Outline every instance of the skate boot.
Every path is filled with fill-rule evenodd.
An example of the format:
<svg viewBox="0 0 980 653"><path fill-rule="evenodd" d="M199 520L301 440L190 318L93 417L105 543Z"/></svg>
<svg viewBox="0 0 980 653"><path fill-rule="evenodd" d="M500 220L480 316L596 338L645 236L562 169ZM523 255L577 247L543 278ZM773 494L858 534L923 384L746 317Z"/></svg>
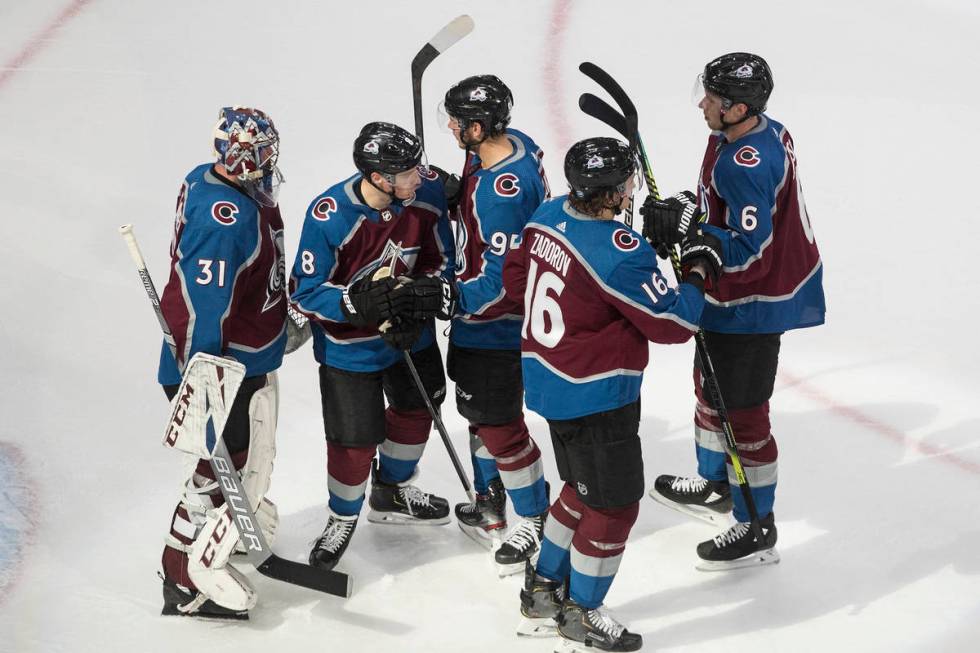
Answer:
<svg viewBox="0 0 980 653"><path fill-rule="evenodd" d="M328 522L322 534L315 542L309 557L309 565L325 570L332 570L336 565L348 546L356 526L358 519L357 515L349 516L339 515L328 509L329 515Z"/></svg>
<svg viewBox="0 0 980 653"><path fill-rule="evenodd" d="M215 603L197 590L184 587L160 574L163 581L163 594L164 604L161 614L167 616L189 616L213 619L232 620L248 620L249 618L247 610L237 611L225 608Z"/></svg>
<svg viewBox="0 0 980 653"><path fill-rule="evenodd" d="M649 494L653 499L669 507L717 526L726 528L731 522L728 515L733 506L730 487L728 481L709 481L700 477L681 477L669 475L660 475L656 480Z"/></svg>
<svg viewBox="0 0 980 653"><path fill-rule="evenodd" d="M721 571L746 567L777 563L780 557L774 548L777 540L777 530L774 523L774 514L770 514L759 521L763 532L763 541L759 543L749 522L738 522L713 539L700 543L697 547L697 552L702 561L695 566L702 571Z"/></svg>
<svg viewBox="0 0 980 653"><path fill-rule="evenodd" d="M526 562L534 563L543 537L544 525L548 514L546 510L541 514L529 517L522 517L518 524L508 535L494 555L498 568L499 577L503 577L521 572Z"/></svg>
<svg viewBox="0 0 980 653"><path fill-rule="evenodd" d="M367 517L369 521L376 523L395 524L441 525L449 522L449 505L446 499L424 492L410 483L413 477L401 483L389 484L381 480L376 462L372 469L372 486L369 502L370 510Z"/></svg>
<svg viewBox="0 0 980 653"><path fill-rule="evenodd" d="M604 651L623 652L638 651L642 646L642 636L629 631L606 611L603 605L595 609L589 609L579 605L569 598L564 603L556 619L559 633L563 639L562 646L554 650L564 653L592 653L596 649Z"/></svg>
<svg viewBox="0 0 980 653"><path fill-rule="evenodd" d="M473 503L460 503L455 506L455 513L459 527L465 534L482 546L488 549L493 549L494 540L500 540L499 535L506 527L506 495L504 487L500 478L495 478L489 482L486 494L476 494L477 501Z"/></svg>
<svg viewBox="0 0 980 653"><path fill-rule="evenodd" d="M522 636L537 637L546 637L558 635L556 618L561 608L566 589L564 584L538 576L535 572L535 568L529 561L524 564L524 585L520 593L522 616L517 628L517 634Z"/></svg>

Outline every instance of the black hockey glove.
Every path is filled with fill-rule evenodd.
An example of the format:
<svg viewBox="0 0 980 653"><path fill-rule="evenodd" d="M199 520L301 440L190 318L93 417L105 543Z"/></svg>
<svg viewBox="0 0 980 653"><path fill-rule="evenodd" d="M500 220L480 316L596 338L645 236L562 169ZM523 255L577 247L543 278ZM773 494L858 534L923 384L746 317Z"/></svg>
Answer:
<svg viewBox="0 0 980 653"><path fill-rule="evenodd" d="M404 297L410 301L411 307L405 312L399 313L418 321L423 321L431 317L436 317L442 320L450 320L455 313L458 300L458 293L455 282L436 276L423 276L406 282L393 292L400 306L404 305Z"/></svg>
<svg viewBox="0 0 980 653"><path fill-rule="evenodd" d="M394 292L400 283L397 279L389 277L378 280L372 280L368 277L363 277L350 286L344 291L341 301L342 312L351 325L362 328L377 326L387 320L391 320L398 314L410 310L413 304L410 300Z"/></svg>
<svg viewBox="0 0 980 653"><path fill-rule="evenodd" d="M643 220L643 235L657 251L660 258L667 258L671 248L696 232L698 221L696 217L697 211L696 197L689 191L683 191L663 200L657 200L651 195L647 197L640 209Z"/></svg>
<svg viewBox="0 0 980 653"><path fill-rule="evenodd" d="M444 187L444 191L450 213L455 212L458 206L462 190L460 177L455 174L451 174L439 167L434 165L429 165L430 170L434 171L438 176Z"/></svg>
<svg viewBox="0 0 980 653"><path fill-rule="evenodd" d="M384 342L389 346L397 350L404 351L410 351L412 347L421 335L423 327L423 323L404 317L396 317L385 329L381 331L381 336Z"/></svg>
<svg viewBox="0 0 980 653"><path fill-rule="evenodd" d="M723 263L723 252L722 241L712 234L699 230L681 243L680 264L686 268L699 264L703 265L708 274L708 278L713 282L717 281L722 271Z"/></svg>

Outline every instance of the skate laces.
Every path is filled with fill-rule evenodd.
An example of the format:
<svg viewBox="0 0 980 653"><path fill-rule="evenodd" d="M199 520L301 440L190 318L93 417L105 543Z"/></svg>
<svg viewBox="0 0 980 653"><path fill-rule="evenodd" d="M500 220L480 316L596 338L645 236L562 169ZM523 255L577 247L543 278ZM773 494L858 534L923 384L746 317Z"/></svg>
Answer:
<svg viewBox="0 0 980 653"><path fill-rule="evenodd" d="M604 609L604 605L598 608L586 610L586 615L589 622L595 629L614 639L618 639L626 627L619 623Z"/></svg>
<svg viewBox="0 0 980 653"><path fill-rule="evenodd" d="M399 492L404 500L406 505L410 507L414 505L421 507L431 507L430 496L413 485L409 485L399 488Z"/></svg>
<svg viewBox="0 0 980 653"><path fill-rule="evenodd" d="M678 492L699 493L703 491L709 482L700 477L676 477L671 483L671 489Z"/></svg>
<svg viewBox="0 0 980 653"><path fill-rule="evenodd" d="M520 522L508 536L504 542L515 548L522 551L537 546L539 542L537 533L540 521L540 517L533 517L529 518L523 518Z"/></svg>
<svg viewBox="0 0 980 653"><path fill-rule="evenodd" d="M749 532L750 528L749 523L738 522L723 533L713 538L715 545L720 548L732 544L743 537Z"/></svg>
<svg viewBox="0 0 980 653"><path fill-rule="evenodd" d="M355 520L346 520L332 519L317 542L317 548L332 553L336 552L344 542L354 527Z"/></svg>

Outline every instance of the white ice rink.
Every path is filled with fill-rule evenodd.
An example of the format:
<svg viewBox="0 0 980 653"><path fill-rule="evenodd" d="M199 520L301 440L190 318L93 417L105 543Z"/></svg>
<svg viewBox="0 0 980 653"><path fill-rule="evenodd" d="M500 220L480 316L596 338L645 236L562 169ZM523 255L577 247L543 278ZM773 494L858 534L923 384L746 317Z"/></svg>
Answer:
<svg viewBox="0 0 980 653"><path fill-rule="evenodd" d="M159 288L165 283L175 194L185 173L210 157L210 131L219 106L242 102L269 110L282 134L283 212L290 265L308 201L351 171L350 144L363 123L381 118L412 127L409 60L437 29L460 12L473 15L476 31L434 63L424 79L428 160L455 170L462 156L436 122L435 106L449 84L471 73L494 72L512 86L516 98L513 125L531 134L546 151L545 163L557 193L565 190L560 164L571 141L611 132L576 109L579 93L597 90L576 68L589 59L611 72L637 100L642 133L663 192L692 187L708 133L689 96L694 77L709 58L736 49L765 55L776 77L769 112L794 133L806 199L825 264L827 325L786 335L771 417L781 452L777 505L781 564L722 575L697 572L694 545L715 533L645 498L623 562L606 601L616 616L645 637L644 651L980 651L980 445L977 265L980 217L976 208L980 7L975 0L777 2L549 1L286 2L0 0L0 580L0 652L104 652L551 651L552 641L516 638L519 578L497 580L487 556L452 525L432 529L361 524L339 568L355 577L355 594L344 602L249 573L260 594L249 623L228 625L162 617L158 558L185 469L181 457L159 445L167 407L155 378L160 332L116 228L132 221ZM326 470L316 366L308 348L284 363L278 453L270 496L281 508L279 555L303 561L326 520ZM691 345L653 347L644 386L642 427L646 476L693 471ZM422 462L421 486L457 502L464 496L435 432ZM543 448L548 478L557 479L545 422L529 413L529 427ZM446 422L461 454L466 450L465 424L448 405Z"/></svg>

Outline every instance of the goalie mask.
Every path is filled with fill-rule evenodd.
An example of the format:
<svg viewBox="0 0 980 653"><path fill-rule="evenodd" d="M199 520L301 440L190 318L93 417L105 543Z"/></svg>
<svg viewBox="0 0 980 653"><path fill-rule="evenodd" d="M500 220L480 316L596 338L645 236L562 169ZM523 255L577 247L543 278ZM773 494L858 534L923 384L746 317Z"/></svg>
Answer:
<svg viewBox="0 0 980 653"><path fill-rule="evenodd" d="M279 135L270 117L261 110L247 107L236 106L222 108L214 132L213 148L218 163L224 166L226 172L238 182L249 196L263 206L275 206L279 187L284 179L277 166L279 151Z"/></svg>

